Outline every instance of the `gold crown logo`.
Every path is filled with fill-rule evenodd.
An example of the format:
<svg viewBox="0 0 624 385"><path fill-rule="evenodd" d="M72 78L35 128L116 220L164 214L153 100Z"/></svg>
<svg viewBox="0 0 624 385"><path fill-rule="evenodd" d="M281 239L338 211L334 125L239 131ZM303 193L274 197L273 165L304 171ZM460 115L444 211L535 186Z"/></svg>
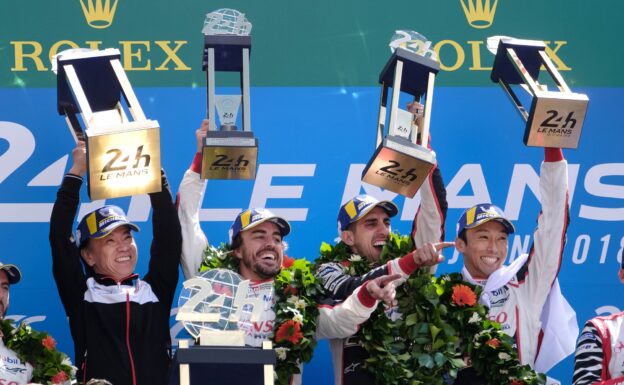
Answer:
<svg viewBox="0 0 624 385"><path fill-rule="evenodd" d="M80 0L83 12L85 16L88 25L94 28L101 29L109 27L112 23L117 6L118 0L115 0L111 8L110 0L105 0L104 5L102 0L95 0L95 5L93 0ZM85 4L86 1L89 4Z"/></svg>
<svg viewBox="0 0 624 385"><path fill-rule="evenodd" d="M492 25L497 6L498 0L494 0L492 6L490 0L460 0L460 1L468 22L472 27L480 29L487 28ZM467 1L468 5L465 5Z"/></svg>

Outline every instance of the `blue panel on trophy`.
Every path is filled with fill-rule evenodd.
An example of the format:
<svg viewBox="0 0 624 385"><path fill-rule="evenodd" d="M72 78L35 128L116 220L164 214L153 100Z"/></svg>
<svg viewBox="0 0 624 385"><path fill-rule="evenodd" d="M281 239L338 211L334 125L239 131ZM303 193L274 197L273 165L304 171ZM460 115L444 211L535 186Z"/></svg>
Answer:
<svg viewBox="0 0 624 385"><path fill-rule="evenodd" d="M491 79L494 83L501 79L508 84L520 84L525 83L523 78L516 69L514 64L507 55L507 48L512 48L515 52L530 76L534 81L538 79L540 69L542 65L542 61L539 52L544 51L546 47L544 41L524 40L516 39L506 40L502 39L500 40L491 75Z"/></svg>
<svg viewBox="0 0 624 385"><path fill-rule="evenodd" d="M394 77L396 65L398 60L403 61L403 68L401 86L401 91L406 92L412 95L421 95L425 93L427 89L428 79L428 74L431 73L437 74L440 69L440 65L437 61L427 58L415 53L401 48L397 48L384 67L379 76L379 83L386 84L390 87L393 87Z"/></svg>
<svg viewBox="0 0 624 385"><path fill-rule="evenodd" d="M63 65L69 64L73 66L92 110L94 112L109 110L113 109L120 100L121 94L121 87L110 63L111 60L120 58L120 54L70 60L64 60L59 65L57 77L57 106L59 114L65 115L65 112L72 113L77 113L81 112L79 107L71 91Z"/></svg>
<svg viewBox="0 0 624 385"><path fill-rule="evenodd" d="M245 47L251 51L251 36L227 35L205 35L204 46L204 50L202 56L202 69L206 72L208 59L207 56L209 48L214 48L215 52L215 71L241 72L243 68L242 52Z"/></svg>

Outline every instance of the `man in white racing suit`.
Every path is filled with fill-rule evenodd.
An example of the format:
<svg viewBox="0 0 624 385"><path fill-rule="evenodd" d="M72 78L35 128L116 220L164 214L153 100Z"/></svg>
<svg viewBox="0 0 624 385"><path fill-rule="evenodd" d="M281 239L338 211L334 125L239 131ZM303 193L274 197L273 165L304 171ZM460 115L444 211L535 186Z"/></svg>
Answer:
<svg viewBox="0 0 624 385"><path fill-rule="evenodd" d="M290 231L290 226L286 220L277 216L265 209L248 209L239 214L230 229L230 245L234 255L240 262L239 272L242 277L251 281L249 291L250 297L262 297L265 302L265 309L259 320L253 323L242 321L239 325L246 330L246 344L253 346L261 346L262 341L267 340L273 329L275 297L273 293L273 279L280 271L284 256L284 246L283 239ZM186 171L179 189L179 217L181 222L183 239L183 248L181 262L186 279L192 278L198 271L202 261L203 252L208 245L207 239L200 226L199 213L207 181L200 179L201 155L201 146L209 123L205 119L196 133L198 150L190 169ZM394 282L399 276L388 276L384 275L359 288L343 302L336 306L319 306L320 315L317 321L316 338L343 338L352 335L357 331L358 325L365 321L375 309L379 301L392 302L394 298ZM293 376L291 384L301 384L301 374Z"/></svg>
<svg viewBox="0 0 624 385"><path fill-rule="evenodd" d="M619 312L608 316L599 316L587 321L579 337L576 348L573 381L573 385L624 385L624 312ZM622 264L618 273L620 280L624 284L624 250L621 256Z"/></svg>
<svg viewBox="0 0 624 385"><path fill-rule="evenodd" d="M568 222L567 164L560 148L545 148L545 159L541 166L540 179L540 199L542 207L530 252L519 257L508 266L503 266L508 253L508 236L516 230L498 206L487 203L475 205L464 212L458 221L457 228L456 249L463 254L464 264L462 271L465 281L485 287L480 302L489 307L489 317L502 325L504 332L515 338L519 358L522 364L528 364L537 370L544 372L566 356L570 354L574 346L572 341L578 333L575 314L561 294L556 280L560 267ZM545 340L552 337L558 341L558 345ZM559 351L552 350L557 346L562 346Z"/></svg>

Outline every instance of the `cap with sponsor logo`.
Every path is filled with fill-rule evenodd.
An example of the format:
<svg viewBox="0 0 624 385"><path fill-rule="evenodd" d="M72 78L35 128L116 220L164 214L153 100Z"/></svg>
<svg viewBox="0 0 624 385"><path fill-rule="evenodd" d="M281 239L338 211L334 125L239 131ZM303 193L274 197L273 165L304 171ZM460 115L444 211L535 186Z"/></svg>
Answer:
<svg viewBox="0 0 624 385"><path fill-rule="evenodd" d="M5 264L1 262L0 263L0 270L4 271L6 273L8 278L9 284L14 284L18 283L21 279L21 273L19 269L16 265L10 264Z"/></svg>
<svg viewBox="0 0 624 385"><path fill-rule="evenodd" d="M505 216L502 210L498 206L488 203L484 203L482 204L478 204L466 210L461 216L458 221L456 230L458 236L463 230L474 228L491 220L495 220L503 224L506 229L508 234L514 233L515 229L512 223Z"/></svg>
<svg viewBox="0 0 624 385"><path fill-rule="evenodd" d="M276 224L282 236L283 237L289 234L291 229L290 224L284 219L272 213L270 210L262 208L258 208L254 209L247 209L239 214L231 226L229 232L229 240L231 245L236 237L237 237L240 232L248 230L265 222L269 221Z"/></svg>
<svg viewBox="0 0 624 385"><path fill-rule="evenodd" d="M140 230L138 226L127 219L123 210L117 206L111 205L106 205L84 216L80 222L76 231L75 238L76 245L79 247L84 246L87 240L94 238L102 238L108 235L119 226L126 225L132 230L136 231Z"/></svg>
<svg viewBox="0 0 624 385"><path fill-rule="evenodd" d="M392 201L380 201L373 197L368 195L363 194L355 197L348 201L343 205L341 207L338 214L338 228L339 232L346 230L349 225L357 221L363 217L376 207L381 207L387 212L390 217L396 216L398 212L398 208Z"/></svg>

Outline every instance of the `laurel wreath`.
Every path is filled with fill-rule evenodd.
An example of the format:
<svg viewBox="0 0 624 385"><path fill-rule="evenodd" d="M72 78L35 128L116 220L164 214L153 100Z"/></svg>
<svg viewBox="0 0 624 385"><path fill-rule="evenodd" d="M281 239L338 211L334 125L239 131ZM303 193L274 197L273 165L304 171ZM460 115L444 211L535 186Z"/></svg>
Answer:
<svg viewBox="0 0 624 385"><path fill-rule="evenodd" d="M276 317L271 338L278 359L275 368L275 384L284 385L289 385L292 375L301 373L301 364L310 361L316 344L315 335L319 312L315 299L322 290L312 271L312 264L304 259L295 259L284 256L284 262L278 275L274 278L275 298L274 312ZM210 246L205 249L200 273L217 268L223 268L239 272L239 260L234 257L227 244L222 244L217 248Z"/></svg>
<svg viewBox="0 0 624 385"><path fill-rule="evenodd" d="M466 367L468 359L479 376L483 377L488 384L532 385L545 383L545 375L537 373L527 365L521 365L512 338L504 334L499 323L488 320L486 307L476 302L483 288L463 282L461 274L456 273L435 277L428 273L428 269L419 269L397 288L396 296L400 318L395 321L389 319L383 307L379 307L361 327L357 335L362 345L370 354L364 366L374 377L377 384L410 385L429 384L442 385L455 379L459 370ZM337 261L346 273L353 276L360 276L370 271L372 267L365 258L352 253L347 245L341 242L334 246L323 243L320 250L321 254L315 265ZM380 256L380 262L385 263L413 251L413 244L410 237L392 233Z"/></svg>
<svg viewBox="0 0 624 385"><path fill-rule="evenodd" d="M33 368L32 378L31 382L49 385L62 384L69 380L75 379L76 368L72 364L68 356L56 349L56 341L46 333L33 330L30 326L22 323L15 327L12 320L7 319L5 320L0 320L0 330L4 344L9 349L15 352L20 360L31 364Z"/></svg>

